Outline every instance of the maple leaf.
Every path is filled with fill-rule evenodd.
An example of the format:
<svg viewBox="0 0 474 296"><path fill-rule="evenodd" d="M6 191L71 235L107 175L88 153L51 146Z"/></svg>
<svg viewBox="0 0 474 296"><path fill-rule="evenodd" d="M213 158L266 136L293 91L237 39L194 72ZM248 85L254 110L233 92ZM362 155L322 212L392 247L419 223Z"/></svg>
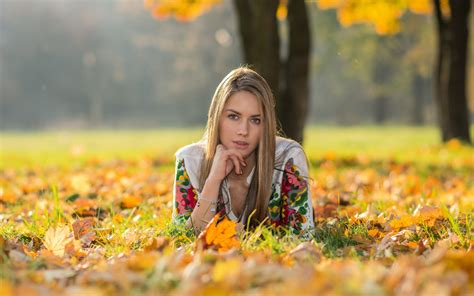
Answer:
<svg viewBox="0 0 474 296"><path fill-rule="evenodd" d="M43 243L46 249L50 251L55 255L59 257L63 257L65 252L65 246L74 238L70 235L71 233L68 227L66 225L50 228L47 230L43 239Z"/></svg>
<svg viewBox="0 0 474 296"><path fill-rule="evenodd" d="M219 213L214 216L214 217L208 224L204 230L200 234L196 242L195 249L214 249L220 252L225 252L233 248L240 248L240 243L237 237L237 223L233 221L229 220L227 216L221 217Z"/></svg>

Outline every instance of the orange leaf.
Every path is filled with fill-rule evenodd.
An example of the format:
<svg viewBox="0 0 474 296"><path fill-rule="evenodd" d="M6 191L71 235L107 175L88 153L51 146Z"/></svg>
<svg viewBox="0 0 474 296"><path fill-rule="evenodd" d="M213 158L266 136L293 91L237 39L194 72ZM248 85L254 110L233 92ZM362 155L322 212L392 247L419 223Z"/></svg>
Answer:
<svg viewBox="0 0 474 296"><path fill-rule="evenodd" d="M379 233L378 229L372 229L368 231L369 236L374 237Z"/></svg>
<svg viewBox="0 0 474 296"><path fill-rule="evenodd" d="M17 196L11 192L5 192L0 186L0 201L7 203L15 203L17 199Z"/></svg>
<svg viewBox="0 0 474 296"><path fill-rule="evenodd" d="M122 199L121 206L123 208L132 208L137 206L142 202L142 198L137 196L127 195Z"/></svg>
<svg viewBox="0 0 474 296"><path fill-rule="evenodd" d="M222 219L218 213L209 223L199 236L196 243L196 250L200 247L203 249L214 249L220 252L224 252L229 250L233 248L240 248L240 243L237 237L237 223L228 219L225 215Z"/></svg>

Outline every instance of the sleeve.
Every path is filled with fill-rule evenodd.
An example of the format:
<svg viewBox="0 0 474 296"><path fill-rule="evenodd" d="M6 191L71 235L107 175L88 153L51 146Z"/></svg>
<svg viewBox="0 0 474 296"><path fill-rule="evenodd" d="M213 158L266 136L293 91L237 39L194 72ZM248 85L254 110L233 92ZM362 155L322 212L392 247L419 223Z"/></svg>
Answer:
<svg viewBox="0 0 474 296"><path fill-rule="evenodd" d="M313 212L311 198L311 193L309 183L309 175L307 159L302 148L298 147L290 150L284 164L284 169L281 182L281 210L280 214L281 224L290 228L293 234L302 235L303 238L310 238L314 227Z"/></svg>
<svg viewBox="0 0 474 296"><path fill-rule="evenodd" d="M195 207L198 198L198 194L197 190L193 187L187 171L185 165L184 158L177 156L176 159L175 175L173 193L173 200L172 221L180 224L186 222L189 218L191 214Z"/></svg>

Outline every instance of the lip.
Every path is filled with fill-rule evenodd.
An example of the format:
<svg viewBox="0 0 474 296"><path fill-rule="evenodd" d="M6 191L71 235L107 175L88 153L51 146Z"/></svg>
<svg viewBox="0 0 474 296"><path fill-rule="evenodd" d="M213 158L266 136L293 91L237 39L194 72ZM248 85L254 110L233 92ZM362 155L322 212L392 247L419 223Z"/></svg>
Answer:
<svg viewBox="0 0 474 296"><path fill-rule="evenodd" d="M248 147L249 145L249 143L242 141L233 141L233 143L238 147L236 148L244 149Z"/></svg>

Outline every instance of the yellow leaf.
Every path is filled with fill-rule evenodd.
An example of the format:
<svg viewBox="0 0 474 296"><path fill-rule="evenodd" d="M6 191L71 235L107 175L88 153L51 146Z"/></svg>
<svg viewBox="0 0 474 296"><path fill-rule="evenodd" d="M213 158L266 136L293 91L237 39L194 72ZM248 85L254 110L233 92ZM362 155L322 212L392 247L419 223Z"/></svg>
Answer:
<svg viewBox="0 0 474 296"><path fill-rule="evenodd" d="M8 296L13 295L13 288L10 282L5 279L1 279L0 277L0 295Z"/></svg>
<svg viewBox="0 0 474 296"><path fill-rule="evenodd" d="M287 1L285 0L280 0L279 6L278 6L277 10L276 15L278 19L278 20L282 21L286 19L288 11L287 8Z"/></svg>
<svg viewBox="0 0 474 296"><path fill-rule="evenodd" d="M84 174L78 174L80 175L75 175L71 177L70 181L72 189L82 194L85 194L91 191L91 187L88 176Z"/></svg>
<svg viewBox="0 0 474 296"><path fill-rule="evenodd" d="M417 0L415 1L408 1L407 3L410 10L411 11L414 13L419 14L431 14L432 12L432 1L430 0Z"/></svg>
<svg viewBox="0 0 474 296"><path fill-rule="evenodd" d="M68 226L59 226L54 228L50 228L47 230L43 239L43 243L46 249L50 251L55 255L59 257L63 257L65 252L65 247L73 238L70 231Z"/></svg>
<svg viewBox="0 0 474 296"><path fill-rule="evenodd" d="M240 271L242 263L238 258L234 258L229 260L223 261L217 261L213 269L212 275L212 279L216 282L221 282L230 279L236 279L238 274Z"/></svg>
<svg viewBox="0 0 474 296"><path fill-rule="evenodd" d="M403 216L399 219L393 220L390 222L390 226L394 229L399 229L401 228L410 226L414 224L413 218L411 216L407 215Z"/></svg>
<svg viewBox="0 0 474 296"><path fill-rule="evenodd" d="M445 144L448 149L454 151L459 150L461 147L461 142L457 139L451 139Z"/></svg>
<svg viewBox="0 0 474 296"><path fill-rule="evenodd" d="M129 269L136 271L141 271L146 270L152 268L155 264L155 263L158 258L159 254L155 252L143 252L134 255L129 259L127 265Z"/></svg>
<svg viewBox="0 0 474 296"><path fill-rule="evenodd" d="M317 4L319 8L324 10L325 9L338 8L343 4L344 0L317 0Z"/></svg>

